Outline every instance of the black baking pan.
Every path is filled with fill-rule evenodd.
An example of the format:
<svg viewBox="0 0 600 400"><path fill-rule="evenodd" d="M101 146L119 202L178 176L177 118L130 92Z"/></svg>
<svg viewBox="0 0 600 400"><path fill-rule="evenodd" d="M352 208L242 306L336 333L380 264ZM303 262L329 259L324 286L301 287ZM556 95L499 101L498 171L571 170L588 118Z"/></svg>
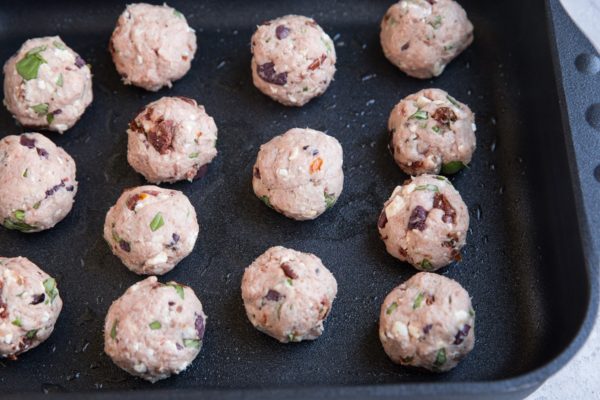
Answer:
<svg viewBox="0 0 600 400"><path fill-rule="evenodd" d="M475 26L475 41L438 79L425 81L410 79L385 60L379 44L379 22L391 1L239 1L169 2L185 14L199 38L199 50L190 72L171 89L153 93L122 85L107 51L109 36L126 2L36 1L24 0L0 5L0 60L7 60L28 37L58 34L93 67L95 101L78 124L64 135L46 133L76 159L80 188L72 214L51 231L28 235L0 229L0 255L28 257L57 279L65 305L53 336L37 349L0 364L0 393L13 397L33 398L47 392L58 398L76 397L133 399L250 398L396 398L493 399L523 398L571 358L589 334L598 303L598 261L600 214L600 172L594 177L600 133L594 130L593 85L599 84L581 53L593 51L554 1L461 1ZM110 303L141 278L129 272L111 252L101 236L105 213L124 189L145 183L127 164L125 129L141 106L166 94L195 97L215 119L219 128L218 156L200 182L170 185L188 194L197 209L202 229L194 253L163 278L188 284L196 290L209 316L204 346L198 358L186 372L153 385L129 376L114 365L103 352L103 320ZM394 188L406 179L387 151L387 118L392 107L404 96L426 87L441 87L476 111L478 147L471 166L451 179L470 208L471 226L461 262L440 272L460 282L472 296L477 315L475 350L453 372L432 374L395 366L384 354L377 335L379 307L387 292L416 272L387 254L375 226L381 207ZM272 244L316 253L336 276L340 290L323 336L315 342L283 345L256 331L246 319L239 290L243 269ZM251 170L260 144L295 126L324 130L339 139L344 149L345 187L337 206L312 222L294 222L265 207L251 192ZM253 88L250 71L250 36L260 22L290 12L314 17L335 40L338 59L336 79L324 96L301 108L285 108ZM0 112L0 136L22 132L4 108Z"/></svg>

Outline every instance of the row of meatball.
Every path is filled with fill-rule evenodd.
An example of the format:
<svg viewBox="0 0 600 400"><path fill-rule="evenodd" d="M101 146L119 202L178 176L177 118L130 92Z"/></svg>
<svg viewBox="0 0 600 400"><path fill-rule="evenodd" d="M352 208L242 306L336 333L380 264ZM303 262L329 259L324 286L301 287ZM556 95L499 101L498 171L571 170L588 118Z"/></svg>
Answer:
<svg viewBox="0 0 600 400"><path fill-rule="evenodd" d="M24 126L63 132L72 127L93 100L91 67L58 36L29 39L4 66L4 103L13 116ZM313 19L296 15L288 15L260 24L251 39L251 67L254 85L266 95L285 105L301 106L326 91L335 75L336 54L333 41ZM195 31L189 26L183 14L170 7L140 3L129 5L119 17L108 46L115 65L125 84L131 84L153 91L172 86L172 82L184 76L189 70L197 48ZM389 7L381 23L381 43L386 57L411 77L428 78L441 74L447 64L469 46L473 39L473 27L461 6L452 0L403 0Z"/></svg>
<svg viewBox="0 0 600 400"><path fill-rule="evenodd" d="M152 276L133 285L110 306L104 323L104 350L117 366L131 374L154 382L184 371L198 355L203 343L207 320L202 304L190 287L174 282L161 283ZM379 336L385 351L393 361L438 372L450 370L473 349L475 314L468 293L454 280L422 271L390 292L381 306ZM247 316L254 327L283 343L317 339L324 332L324 321L331 311L337 292L337 281L317 256L278 246L269 249L255 260L244 272L241 286L242 296ZM16 359L18 355L39 345L51 335L62 308L62 302L55 280L26 258L0 258L0 356Z"/></svg>

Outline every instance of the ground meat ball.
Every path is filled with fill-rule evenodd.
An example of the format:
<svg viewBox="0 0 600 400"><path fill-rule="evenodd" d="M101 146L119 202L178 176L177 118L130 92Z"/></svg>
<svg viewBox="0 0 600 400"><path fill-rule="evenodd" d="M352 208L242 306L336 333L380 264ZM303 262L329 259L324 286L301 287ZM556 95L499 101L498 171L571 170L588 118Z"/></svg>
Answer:
<svg viewBox="0 0 600 400"><path fill-rule="evenodd" d="M381 23L381 32L380 39L386 57L405 73L413 77L425 79L440 75L448 64L473 42L473 27L464 10L459 4L452 0L403 0L389 7Z"/></svg>
<svg viewBox="0 0 600 400"><path fill-rule="evenodd" d="M22 257L12 258L0 257L0 357L15 359L17 355L25 352L37 346L46 340L51 334L62 308L62 303L55 280L26 258Z"/></svg>
<svg viewBox="0 0 600 400"><path fill-rule="evenodd" d="M474 347L475 336L474 332L475 315L468 292L456 281L434 273L421 272L391 291L381 306L379 336L386 353L395 363L422 368L437 372L447 371L455 367Z"/></svg>
<svg viewBox="0 0 600 400"><path fill-rule="evenodd" d="M104 227L104 237L110 246L114 254L132 271L138 274L154 274L161 275L171 270L192 251L199 233L199 229L195 209L183 193L175 190L163 189L156 186L142 186L126 190L107 214Z"/></svg>
<svg viewBox="0 0 600 400"><path fill-rule="evenodd" d="M217 139L217 128L213 119L205 111L204 106L198 106L194 100L183 97L164 97L159 100L147 105L130 124L128 131L128 160L130 165L152 183L173 182L186 179L190 181L203 174L217 153L216 145Z"/></svg>
<svg viewBox="0 0 600 400"><path fill-rule="evenodd" d="M253 326L283 343L317 339L324 331L323 323L330 311L337 292L337 283L334 277L317 256L278 246L269 249L254 261L245 271L242 282L242 295L247 315Z"/></svg>
<svg viewBox="0 0 600 400"><path fill-rule="evenodd" d="M302 106L313 98L321 95L325 92L332 80L335 72L336 54L333 41L313 19L296 15L289 15L262 23L252 37L252 52L253 56L251 64L254 84L258 89L271 98L287 106Z"/></svg>
<svg viewBox="0 0 600 400"><path fill-rule="evenodd" d="M202 346L207 319L200 301L191 288L174 282L164 284L157 282L157 278L153 276L131 286L120 298L113 302L109 309L105 320L104 331L105 352L117 366L131 374L152 382L167 378L173 374L178 374L187 368L199 353Z"/></svg>
<svg viewBox="0 0 600 400"><path fill-rule="evenodd" d="M290 218L298 220L305 220L314 219L333 206L341 194L344 179L342 170L343 154L341 146L336 139L317 130L294 128L262 145L258 154L253 170L253 186L255 194L268 206Z"/></svg>
<svg viewBox="0 0 600 400"><path fill-rule="evenodd" d="M4 137L0 142L0 221L6 228L18 230L22 232L35 232L51 228L64 218L72 208L78 185L76 179L76 168L74 160L66 152L44 136L38 133L26 133L19 136L13 135Z"/></svg>
<svg viewBox="0 0 600 400"><path fill-rule="evenodd" d="M8 60L4 66L4 104L20 124L27 127L41 128L62 133L73 126L77 122L93 99L92 88L92 77L90 69L84 60L64 43L59 36L30 39L25 42L16 54Z"/></svg>
<svg viewBox="0 0 600 400"><path fill-rule="evenodd" d="M470 162L476 146L474 115L468 106L457 101L441 89L426 89L410 95L398 103L392 111L389 119L388 126L391 136L390 149L396 162L406 174L415 175L427 173L432 174L452 174L457 172Z"/></svg>
<svg viewBox="0 0 600 400"><path fill-rule="evenodd" d="M183 77L189 70L196 51L196 36L194 30L190 28L183 14L165 4L161 6L142 3L128 5L119 18L115 29L112 35L109 48L115 65L125 84L132 84L150 91L156 91L165 86L172 87L172 82Z"/></svg>
<svg viewBox="0 0 600 400"><path fill-rule="evenodd" d="M411 179L395 189L390 198L385 204L378 222L379 233L389 253L400 260L408 262L418 269L426 271L434 271L451 263L461 259L460 251L465 244L469 223L469 216L467 208L460 195L448 180L442 176L423 175Z"/></svg>

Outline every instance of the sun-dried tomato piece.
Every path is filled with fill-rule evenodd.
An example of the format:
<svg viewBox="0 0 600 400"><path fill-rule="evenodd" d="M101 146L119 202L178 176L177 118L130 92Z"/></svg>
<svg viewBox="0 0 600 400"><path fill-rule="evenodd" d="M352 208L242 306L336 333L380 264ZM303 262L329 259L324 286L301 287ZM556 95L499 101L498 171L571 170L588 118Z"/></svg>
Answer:
<svg viewBox="0 0 600 400"><path fill-rule="evenodd" d="M289 278L293 279L297 279L299 277L298 276L289 264L285 263L282 263L280 267L281 267L285 275Z"/></svg>
<svg viewBox="0 0 600 400"><path fill-rule="evenodd" d="M256 166L253 170L253 176L258 179L261 179L261 176L260 171Z"/></svg>
<svg viewBox="0 0 600 400"><path fill-rule="evenodd" d="M276 35L277 39L281 40L284 39L289 36L291 30L284 25L280 25L276 27Z"/></svg>
<svg viewBox="0 0 600 400"><path fill-rule="evenodd" d="M456 211L444 195L438 192L435 195L433 205L434 208L440 209L445 213L442 217L442 221L446 223L454 223L456 216Z"/></svg>
<svg viewBox="0 0 600 400"><path fill-rule="evenodd" d="M322 158L318 157L319 158L315 158L311 163L309 169L310 174L316 173L317 172L321 170L323 163L323 162Z"/></svg>
<svg viewBox="0 0 600 400"><path fill-rule="evenodd" d="M378 227L381 229L383 229L386 225L388 221L387 216L385 210L383 210L380 215L378 221Z"/></svg>
<svg viewBox="0 0 600 400"><path fill-rule="evenodd" d="M311 70L315 70L321 66L324 62L326 60L327 56L326 54L322 54L320 58L316 59L309 65L308 69Z"/></svg>
<svg viewBox="0 0 600 400"><path fill-rule="evenodd" d="M426 222L428 211L421 206L416 206L413 210L409 219L408 228L410 230L417 229L422 232L426 227Z"/></svg>
<svg viewBox="0 0 600 400"><path fill-rule="evenodd" d="M262 80L269 83L276 85L282 86L287 83L287 72L276 73L273 62L269 62L261 65L257 65L257 73Z"/></svg>
<svg viewBox="0 0 600 400"><path fill-rule="evenodd" d="M281 295L278 291L270 289L265 297L267 300L272 301L279 301L280 297L281 299Z"/></svg>
<svg viewBox="0 0 600 400"><path fill-rule="evenodd" d="M438 107L432 115L432 118L438 122L443 125L449 126L451 122L455 122L457 119L457 117L453 110L448 107Z"/></svg>
<svg viewBox="0 0 600 400"><path fill-rule="evenodd" d="M465 324L461 330L459 330L455 336L454 345L458 345L463 343L464 339L468 334L471 328L471 326L467 324Z"/></svg>
<svg viewBox="0 0 600 400"><path fill-rule="evenodd" d="M8 317L8 305L4 302L3 301L1 297L3 288L3 282L4 281L0 280L0 319L4 319Z"/></svg>
<svg viewBox="0 0 600 400"><path fill-rule="evenodd" d="M196 314L195 324L195 328L199 339L202 339L204 335L205 331L205 327L204 318L200 315Z"/></svg>
<svg viewBox="0 0 600 400"><path fill-rule="evenodd" d="M165 120L159 122L154 128L149 130L146 134L149 141L156 150L161 154L165 154L170 147L172 142L175 131L175 123L171 120Z"/></svg>
<svg viewBox="0 0 600 400"><path fill-rule="evenodd" d="M35 147L36 139L34 139L30 138L25 135L21 135L20 138L20 143L21 145L29 148L30 149L36 148Z"/></svg>

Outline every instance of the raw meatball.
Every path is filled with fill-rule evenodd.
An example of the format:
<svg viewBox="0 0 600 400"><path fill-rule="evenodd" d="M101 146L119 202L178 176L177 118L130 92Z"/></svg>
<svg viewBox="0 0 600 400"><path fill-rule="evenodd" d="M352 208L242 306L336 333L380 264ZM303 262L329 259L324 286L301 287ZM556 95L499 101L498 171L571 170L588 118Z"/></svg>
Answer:
<svg viewBox="0 0 600 400"><path fill-rule="evenodd" d="M131 374L152 382L167 378L173 374L178 374L187 368L199 353L202 346L207 318L203 311L202 304L190 287L173 282L165 284L158 282L156 277L151 276L127 289L125 293L111 305L106 316L104 328L104 350L117 366Z"/></svg>
<svg viewBox="0 0 600 400"><path fill-rule="evenodd" d="M73 126L77 122L93 99L92 88L92 77L90 68L82 58L65 44L59 36L30 39L25 42L16 54L8 60L4 66L4 104L20 124L27 127L41 128L62 133Z"/></svg>
<svg viewBox="0 0 600 400"><path fill-rule="evenodd" d="M417 269L427 271L434 271L452 262L461 260L460 250L464 247L469 224L469 217L468 210L460 195L448 180L442 176L422 175L406 181L403 185L395 188L389 200L385 203L378 222L379 233L386 246L388 253L399 259L410 263Z"/></svg>
<svg viewBox="0 0 600 400"><path fill-rule="evenodd" d="M38 133L26 133L19 136L13 135L4 137L0 142L0 221L6 228L18 230L22 232L35 232L51 228L59 222L69 213L72 208L78 185L76 179L76 168L74 160L66 152L44 136Z"/></svg>
<svg viewBox="0 0 600 400"><path fill-rule="evenodd" d="M26 258L22 257L12 258L0 257L0 357L16 359L16 356L37 346L46 340L51 334L62 308L62 301L59 295L55 280Z"/></svg>
<svg viewBox="0 0 600 400"><path fill-rule="evenodd" d="M146 106L129 125L128 134L128 157L129 164L149 181L154 183L167 182L173 182L186 179L190 181L205 174L209 164L216 155L217 128L213 119L205 111L204 106L198 106L194 100L184 97L164 97Z"/></svg>
<svg viewBox="0 0 600 400"><path fill-rule="evenodd" d="M337 292L337 283L334 277L317 256L278 246L269 249L255 260L244 272L241 289L247 315L251 323L259 330L284 343L317 339L324 331L323 323L330 311Z"/></svg>
<svg viewBox="0 0 600 400"><path fill-rule="evenodd" d="M336 139L322 132L310 129L294 128L262 145L258 154L253 170L253 186L255 194L268 206L290 218L298 220L305 220L314 219L333 206L341 194L344 179L342 170L343 154L341 146Z"/></svg>
<svg viewBox="0 0 600 400"><path fill-rule="evenodd" d="M465 11L459 4L452 0L403 0L389 7L382 21L380 39L386 57L402 71L413 77L425 79L440 75L448 64L473 42L473 26L468 19Z"/></svg>
<svg viewBox="0 0 600 400"><path fill-rule="evenodd" d="M275 100L287 106L302 106L313 98L321 95L325 92L332 80L335 72L336 54L333 41L313 19L296 15L288 15L283 17L266 22L258 27L252 38L251 50L253 55L251 66L254 85L265 94Z"/></svg>
<svg viewBox="0 0 600 400"><path fill-rule="evenodd" d="M470 162L476 146L474 115L467 105L457 101L446 92L439 89L425 89L408 96L397 104L391 113L388 124L391 137L390 149L396 162L404 172L411 175L444 173L453 174L457 172Z"/></svg>
<svg viewBox="0 0 600 400"><path fill-rule="evenodd" d="M199 227L194 207L183 193L175 190L163 189L156 186L141 186L131 189L125 190L117 202L107 213L104 228L104 237L110 246L114 254L132 271L138 274L156 274L161 275L171 270L192 251L199 233Z"/></svg>
<svg viewBox="0 0 600 400"><path fill-rule="evenodd" d="M380 318L379 336L386 353L395 363L422 368L437 372L447 371L453 368L473 349L475 338L474 331L475 315L468 292L456 281L437 274L422 272L417 274L390 292L382 304Z"/></svg>
<svg viewBox="0 0 600 400"><path fill-rule="evenodd" d="M172 82L183 77L189 70L196 51L196 37L195 32L188 24L183 14L165 4L161 6L143 3L129 4L119 18L115 29L112 35L109 47L115 65L125 84L132 84L150 91L156 91L165 86L172 87Z"/></svg>

